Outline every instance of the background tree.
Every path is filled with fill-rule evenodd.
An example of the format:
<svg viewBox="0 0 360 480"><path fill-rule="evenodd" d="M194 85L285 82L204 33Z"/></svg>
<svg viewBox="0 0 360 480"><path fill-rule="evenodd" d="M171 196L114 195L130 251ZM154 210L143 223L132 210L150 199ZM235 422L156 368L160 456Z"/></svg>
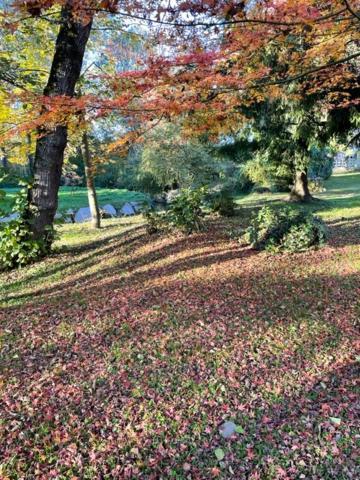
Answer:
<svg viewBox="0 0 360 480"><path fill-rule="evenodd" d="M199 187L203 185L212 183L218 178L220 167L219 163L214 158L213 152L210 144L206 144L198 139L190 139L183 136L179 125L163 122L148 133L143 140L143 144L139 169L139 176L150 175L154 178L157 184L163 188L170 187L175 184L179 188Z"/></svg>

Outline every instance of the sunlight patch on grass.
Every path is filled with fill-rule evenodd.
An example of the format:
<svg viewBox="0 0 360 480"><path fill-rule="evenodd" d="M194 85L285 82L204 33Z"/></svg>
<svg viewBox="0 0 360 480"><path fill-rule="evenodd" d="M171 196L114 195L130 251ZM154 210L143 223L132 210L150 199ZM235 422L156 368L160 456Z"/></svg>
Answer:
<svg viewBox="0 0 360 480"><path fill-rule="evenodd" d="M144 193L131 191L124 189L114 189L98 188L97 191L99 205L103 206L107 204L111 204L116 208L121 208L122 205L127 202L137 202L142 203L148 199L148 195L144 194ZM65 212L69 209L77 210L82 207L88 207L87 189L84 187L60 187L58 198L58 211ZM9 211L18 190L17 188L4 188L6 195L4 200L2 201L1 206L5 211Z"/></svg>

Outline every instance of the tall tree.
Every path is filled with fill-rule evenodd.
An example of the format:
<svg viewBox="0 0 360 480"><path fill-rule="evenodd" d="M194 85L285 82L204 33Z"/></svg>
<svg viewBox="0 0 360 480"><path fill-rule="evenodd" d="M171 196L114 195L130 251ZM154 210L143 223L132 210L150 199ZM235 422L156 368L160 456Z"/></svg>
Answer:
<svg viewBox="0 0 360 480"><path fill-rule="evenodd" d="M322 103L317 100L318 95L312 96L299 97L297 101L285 99L267 100L254 105L246 110L254 154L244 167L252 182L283 188L290 187L290 193L289 200L306 202L312 200L309 188L308 174L309 168L312 164L315 150L320 150L326 147L336 139L335 130L331 123L331 111L327 111ZM322 161L327 162L327 158L325 155ZM248 135L248 131L244 132Z"/></svg>
<svg viewBox="0 0 360 480"><path fill-rule="evenodd" d="M52 131L48 127L49 111L45 107L37 122L41 125L35 160L35 184L29 200L38 209L32 228L36 237L43 237L47 225L51 225L56 210L56 199L64 148L66 144L66 116L73 114L86 102L97 116L115 112L135 118L133 125L143 125L160 117L192 112L192 128L225 130L239 120L239 105L251 98L256 102L268 96L276 99L283 84L309 81L309 90L316 91L336 85L328 98L329 102L346 101L347 83L353 79L357 59L360 55L358 47L359 16L356 2L338 0L322 2L314 0L267 2L217 0L205 3L198 0L170 2L167 8L162 1L134 2L124 0L116 13L135 22L145 19L164 28L156 32L158 40L165 41L169 47L163 49L164 56L152 56L145 64L143 72L136 71L102 77L104 97L69 100L73 95L86 44L91 28L91 18L95 11L115 11L118 1L72 0L35 0L27 1L15 0L15 4L24 6L35 16L41 14L41 8L62 4L62 19L53 63L45 97L55 99L49 108L58 112ZM284 58L290 59L282 69L281 57L275 68L269 67L264 51L271 42L277 42ZM299 39L306 45L306 53L298 49ZM179 54L178 48L185 48L185 54Z"/></svg>
<svg viewBox="0 0 360 480"><path fill-rule="evenodd" d="M66 119L62 119L64 123L55 125L51 130L45 126L40 127L33 166L34 180L29 199L30 207L34 207L35 213L32 219L31 228L35 239L43 238L49 241L53 240L48 235L48 227L52 226L57 207L57 200L65 149L67 142L67 130ZM92 26L92 18L87 18L85 22L75 16L72 6L72 2L68 1L62 8L61 15L61 24L56 43L54 56L48 81L44 91L44 97L58 96L73 97L76 84L79 79L86 46Z"/></svg>

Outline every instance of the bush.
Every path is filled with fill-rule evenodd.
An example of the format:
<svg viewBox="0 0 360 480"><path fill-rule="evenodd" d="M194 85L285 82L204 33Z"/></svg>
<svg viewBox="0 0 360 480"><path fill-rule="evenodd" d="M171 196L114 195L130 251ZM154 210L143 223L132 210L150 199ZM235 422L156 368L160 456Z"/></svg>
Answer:
<svg viewBox="0 0 360 480"><path fill-rule="evenodd" d="M309 190L313 193L321 193L325 191L326 191L325 185L323 180L321 178L317 178L309 181L308 184Z"/></svg>
<svg viewBox="0 0 360 480"><path fill-rule="evenodd" d="M217 213L222 216L230 217L234 216L235 212L235 204L230 194L225 191L223 191L213 195L210 199L210 206L211 210Z"/></svg>
<svg viewBox="0 0 360 480"><path fill-rule="evenodd" d="M147 221L147 231L151 234L164 231L174 230L178 230L184 233L189 234L203 229L202 213L201 206L203 200L206 194L206 187L202 187L196 190L186 189L182 190L180 194L173 199L168 209L164 212L160 213L153 210L147 210L144 214Z"/></svg>
<svg viewBox="0 0 360 480"><path fill-rule="evenodd" d="M310 163L308 171L308 175L310 179L318 179L325 180L329 179L332 174L333 170L334 162L334 154L331 150L326 148L324 149L312 148L310 152Z"/></svg>
<svg viewBox="0 0 360 480"><path fill-rule="evenodd" d="M301 252L313 247L315 248L323 245L326 239L326 228L322 220L304 211L296 211L288 207L277 209L267 207L263 207L252 221L245 235L246 241L254 248L261 250L266 250L276 252L280 251Z"/></svg>
<svg viewBox="0 0 360 480"><path fill-rule="evenodd" d="M19 178L14 168L4 168L2 165L0 168L0 183L1 187L6 188L11 188L16 187L18 186Z"/></svg>
<svg viewBox="0 0 360 480"><path fill-rule="evenodd" d="M166 218L170 226L187 234L202 230L203 226L201 205L207 192L206 187L202 187L196 190L186 189L182 190L178 196L174 198L166 214Z"/></svg>
<svg viewBox="0 0 360 480"><path fill-rule="evenodd" d="M43 255L47 252L47 244L43 241L33 239L28 222L24 220L24 216L27 210L27 187L22 189L17 193L12 211L13 215L17 213L18 217L13 219L6 223L0 223L0 270L5 270L24 266L32 262Z"/></svg>
<svg viewBox="0 0 360 480"><path fill-rule="evenodd" d="M147 233L151 235L162 232L166 229L166 223L165 214L158 212L152 208L148 208L143 210L143 215L146 221L146 227Z"/></svg>
<svg viewBox="0 0 360 480"><path fill-rule="evenodd" d="M283 250L294 253L305 251L311 248L320 246L324 244L327 236L326 228L322 220L311 215L307 219L305 222L299 225L293 225L287 234L283 237L282 244Z"/></svg>

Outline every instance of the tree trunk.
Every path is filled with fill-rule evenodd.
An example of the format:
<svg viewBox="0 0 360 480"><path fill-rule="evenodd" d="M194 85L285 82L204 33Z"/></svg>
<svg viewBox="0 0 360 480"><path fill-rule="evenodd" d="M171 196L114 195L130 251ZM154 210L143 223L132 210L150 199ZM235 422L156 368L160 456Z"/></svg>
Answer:
<svg viewBox="0 0 360 480"><path fill-rule="evenodd" d="M296 171L295 176L294 184L291 190L289 200L292 201L304 202L311 201L313 197L310 192L308 186L308 180L307 171Z"/></svg>
<svg viewBox="0 0 360 480"><path fill-rule="evenodd" d="M28 163L27 167L28 175L32 180L34 173L34 156L32 152L32 141L31 136L29 133L27 136L27 149L28 147L27 156Z"/></svg>
<svg viewBox="0 0 360 480"><path fill-rule="evenodd" d="M94 174L89 145L88 137L86 132L84 131L82 141L83 145L82 154L85 170L85 174L89 206L91 214L92 220L92 227L96 229L100 228L100 214L97 197L94 180Z"/></svg>
<svg viewBox="0 0 360 480"><path fill-rule="evenodd" d="M52 227L57 207L59 188L65 148L67 143L67 127L64 123L50 131L44 128L40 129L36 147L34 162L34 181L33 186L29 193L29 203L31 215L31 228L34 238L43 239L50 244L52 240L48 233L48 227ZM72 16L71 1L68 1L62 9L62 23L58 34L53 61L47 85L44 91L44 96L73 96L76 84L80 76L85 49L90 34L92 23L91 21L86 24L78 23Z"/></svg>
<svg viewBox="0 0 360 480"><path fill-rule="evenodd" d="M1 148L0 150L1 158L1 166L5 169L3 170L7 171L9 167L9 164L5 150L6 149Z"/></svg>

